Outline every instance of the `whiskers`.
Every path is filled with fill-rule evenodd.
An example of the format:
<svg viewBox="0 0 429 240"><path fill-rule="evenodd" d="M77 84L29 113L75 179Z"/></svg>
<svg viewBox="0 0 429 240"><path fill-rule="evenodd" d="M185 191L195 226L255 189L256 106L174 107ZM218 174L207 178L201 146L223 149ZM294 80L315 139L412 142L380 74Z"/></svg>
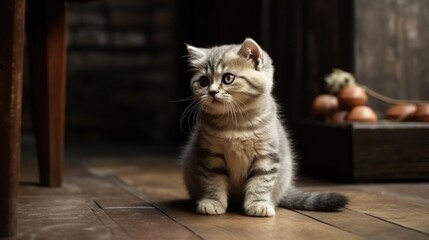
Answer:
<svg viewBox="0 0 429 240"><path fill-rule="evenodd" d="M227 118L227 123L234 124L235 126L239 126L239 124L246 121L246 119L244 115L243 116L244 108L244 104L242 103L237 99L232 99L229 101L225 101L225 107Z"/></svg>
<svg viewBox="0 0 429 240"><path fill-rule="evenodd" d="M188 97L183 99L179 98L175 98L177 99L170 102L176 102L174 103L180 102L184 102L198 99L194 96L190 96Z"/></svg>
<svg viewBox="0 0 429 240"><path fill-rule="evenodd" d="M218 111L215 115L219 116L211 121L218 121L218 126L223 126L228 128L234 126L234 128L249 124L245 111L245 105L241 101L237 99L232 99L230 98L222 101L223 107L219 106ZM202 112L208 110L202 102L212 97L205 95L200 97L191 96L187 98L183 99L177 99L176 102L186 102L190 101L190 104L186 107L181 116L180 121L180 127L181 131L185 131L185 123L188 129L192 129L193 126L196 129L200 129L201 123L201 118ZM213 108L209 111L212 112Z"/></svg>
<svg viewBox="0 0 429 240"><path fill-rule="evenodd" d="M192 101L185 109L181 116L180 121L180 128L183 133L184 129L184 125L185 121L187 122L187 126L190 130L192 125L197 129L199 129L201 122L201 112L203 109L201 102L205 100L205 98L204 97L200 98L194 96L190 96L190 97L183 99L179 99L175 102L181 102Z"/></svg>

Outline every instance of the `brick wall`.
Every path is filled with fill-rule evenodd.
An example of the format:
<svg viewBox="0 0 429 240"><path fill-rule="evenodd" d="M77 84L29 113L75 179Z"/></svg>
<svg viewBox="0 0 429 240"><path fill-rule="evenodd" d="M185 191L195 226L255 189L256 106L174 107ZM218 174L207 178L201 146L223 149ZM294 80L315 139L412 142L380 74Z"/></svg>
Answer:
<svg viewBox="0 0 429 240"><path fill-rule="evenodd" d="M176 7L175 0L105 0L86 3L69 3L68 22L68 56L66 133L68 138L74 139L89 138L125 141L135 141L151 143L165 143L174 141L174 132L177 128L175 99L176 91L176 42L175 25ZM24 131L30 126L28 107L25 106L24 125Z"/></svg>

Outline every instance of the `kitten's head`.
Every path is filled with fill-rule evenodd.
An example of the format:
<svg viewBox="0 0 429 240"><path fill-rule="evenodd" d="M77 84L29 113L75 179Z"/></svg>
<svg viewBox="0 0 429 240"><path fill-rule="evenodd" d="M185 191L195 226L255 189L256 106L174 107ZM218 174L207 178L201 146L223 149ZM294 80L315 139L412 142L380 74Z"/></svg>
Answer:
<svg viewBox="0 0 429 240"><path fill-rule="evenodd" d="M232 111L243 110L247 106L251 106L261 98L270 94L273 83L273 70L272 61L266 52L262 50L258 44L252 39L246 39L241 45L226 45L210 48L199 48L187 45L187 49L189 54L189 61L194 73L190 83L191 88L194 95L200 102L203 111L215 114L223 114Z"/></svg>

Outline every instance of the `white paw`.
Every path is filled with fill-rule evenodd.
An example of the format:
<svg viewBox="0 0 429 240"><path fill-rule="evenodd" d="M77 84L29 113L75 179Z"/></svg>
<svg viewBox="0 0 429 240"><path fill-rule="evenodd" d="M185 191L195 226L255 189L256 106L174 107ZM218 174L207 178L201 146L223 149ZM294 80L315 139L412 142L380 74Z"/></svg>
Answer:
<svg viewBox="0 0 429 240"><path fill-rule="evenodd" d="M215 215L224 214L226 210L226 206L225 208L219 201L211 199L203 199L198 202L198 203L196 211L200 214L211 215Z"/></svg>
<svg viewBox="0 0 429 240"><path fill-rule="evenodd" d="M267 201L260 201L256 202L253 202L246 206L245 207L245 213L250 216L263 217L270 217L275 215L275 209L272 203Z"/></svg>

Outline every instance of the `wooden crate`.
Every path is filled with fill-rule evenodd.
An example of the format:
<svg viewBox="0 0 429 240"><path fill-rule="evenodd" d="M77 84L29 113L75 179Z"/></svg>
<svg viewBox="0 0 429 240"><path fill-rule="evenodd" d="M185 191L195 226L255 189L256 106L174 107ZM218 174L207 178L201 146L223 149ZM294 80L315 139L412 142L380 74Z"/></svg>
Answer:
<svg viewBox="0 0 429 240"><path fill-rule="evenodd" d="M313 122L307 122L299 125L294 136L297 141L297 146L300 157L300 169L305 173L333 180L351 182L388 181L429 181L429 123L402 123L382 121L376 124L353 123L339 124L333 124Z"/></svg>

